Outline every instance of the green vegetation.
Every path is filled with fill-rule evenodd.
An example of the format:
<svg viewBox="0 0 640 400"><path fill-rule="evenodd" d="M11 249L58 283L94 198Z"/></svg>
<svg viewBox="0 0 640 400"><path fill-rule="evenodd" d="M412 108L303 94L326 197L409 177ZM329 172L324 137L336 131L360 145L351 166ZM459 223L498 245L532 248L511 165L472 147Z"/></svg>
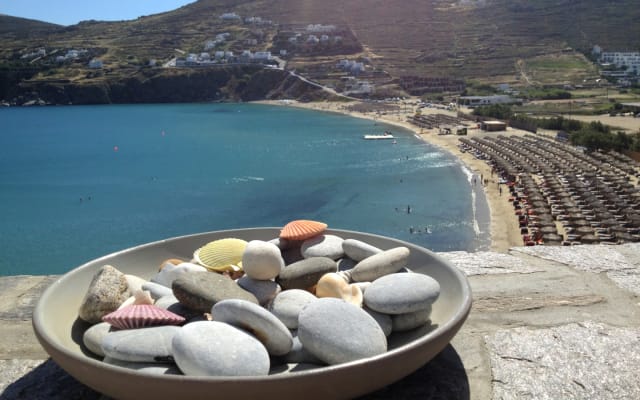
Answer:
<svg viewBox="0 0 640 400"><path fill-rule="evenodd" d="M534 100L532 99L548 100L571 99L572 97L571 93L566 90L555 88L529 88L521 91L521 96L527 99Z"/></svg>
<svg viewBox="0 0 640 400"><path fill-rule="evenodd" d="M588 123L565 118L561 116L552 118L534 118L520 114L515 114L509 105L500 105L480 106L473 111L474 115L506 120L513 126L526 127L533 131L537 128L569 132L571 144L583 146L589 151L601 150L605 151L614 150L619 152L630 151L640 151L640 132L630 135L621 131L613 132L610 126L605 125L598 121Z"/></svg>

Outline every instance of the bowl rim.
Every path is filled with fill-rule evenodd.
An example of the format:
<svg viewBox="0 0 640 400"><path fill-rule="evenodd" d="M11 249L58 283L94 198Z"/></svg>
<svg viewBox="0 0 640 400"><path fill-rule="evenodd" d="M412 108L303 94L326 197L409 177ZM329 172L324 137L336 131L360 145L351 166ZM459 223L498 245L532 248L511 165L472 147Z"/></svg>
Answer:
<svg viewBox="0 0 640 400"><path fill-rule="evenodd" d="M327 229L323 234L342 234L346 236L352 234L369 236L384 240L390 240L398 245L416 249L425 252L446 266L462 286L461 303L452 317L426 334L376 356L356 360L344 363L297 371L259 376L199 376L169 375L153 376L159 379L180 382L192 380L215 383L220 382L251 382L284 381L306 376L320 376L342 370L347 370L360 367L390 358L394 358L419 347L437 336L455 329L454 335L467 317L471 309L472 295L470 284L465 274L448 260L421 246L391 237L370 233L350 230L336 229ZM70 350L49 333L44 323L43 308L48 299L55 291L57 286L74 273L80 270L90 268L90 266L103 260L149 247L157 246L168 242L177 241L199 236L220 235L227 233L238 233L259 230L272 230L277 233L282 227L253 227L249 228L228 229L196 233L177 236L137 245L108 254L88 261L62 275L47 287L39 299L33 312L32 325L37 337L41 344L54 360L56 359L47 346L51 346L54 351L78 362L87 364L96 368L105 368L112 371L121 373L125 372L132 377L150 377L148 373L105 363L97 359Z"/></svg>

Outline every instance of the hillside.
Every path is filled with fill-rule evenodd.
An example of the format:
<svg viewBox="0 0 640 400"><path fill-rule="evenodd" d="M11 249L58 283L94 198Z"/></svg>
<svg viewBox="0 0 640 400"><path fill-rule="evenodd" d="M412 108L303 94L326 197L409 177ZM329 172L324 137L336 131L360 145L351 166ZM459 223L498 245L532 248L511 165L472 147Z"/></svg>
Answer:
<svg viewBox="0 0 640 400"><path fill-rule="evenodd" d="M635 0L602 1L598 0L458 0L200 0L173 11L120 22L86 21L76 25L64 27L0 15L0 99L10 94L10 87L22 82L62 80L78 85L133 78L154 59L160 65L188 53L201 54L206 43L222 33L228 33L228 39L215 45L210 51L232 51L239 55L243 50L259 51L268 50L275 54L285 49L288 67L321 82L341 89L347 74L334 68L339 59L350 59L364 62L364 77L374 80L379 87L389 87L392 93L403 93L399 85L408 78L454 86L463 81L522 84L573 83L597 76L595 69L585 56L596 43L606 50L640 50L640 11ZM320 44L308 43L308 24L335 27ZM53 59L71 49L87 49L80 58L61 63ZM99 58L104 64L102 71L89 71L86 66L91 58ZM233 11L243 18L236 20L224 20L219 16ZM38 49L45 49L47 55L36 59L27 56ZM261 17L251 22L244 21L245 17ZM295 34L300 39L296 42L290 40Z"/></svg>

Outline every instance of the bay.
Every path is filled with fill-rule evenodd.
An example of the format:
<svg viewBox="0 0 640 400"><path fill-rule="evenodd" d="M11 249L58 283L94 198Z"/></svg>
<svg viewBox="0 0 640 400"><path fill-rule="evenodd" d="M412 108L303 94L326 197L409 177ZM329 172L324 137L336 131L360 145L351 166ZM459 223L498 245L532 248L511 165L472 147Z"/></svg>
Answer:
<svg viewBox="0 0 640 400"><path fill-rule="evenodd" d="M487 232L477 229L476 216L487 212L475 208L467 171L453 156L427 144L408 131L362 119L295 108L252 104L158 104L144 105L70 106L0 109L0 275L63 273L96 257L139 244L185 234L224 229L261 226L281 226L293 219L311 219L323 221L333 228L371 232L413 242L435 251L476 250L487 246ZM379 134L386 130L393 131L397 141L364 141L363 134Z"/></svg>

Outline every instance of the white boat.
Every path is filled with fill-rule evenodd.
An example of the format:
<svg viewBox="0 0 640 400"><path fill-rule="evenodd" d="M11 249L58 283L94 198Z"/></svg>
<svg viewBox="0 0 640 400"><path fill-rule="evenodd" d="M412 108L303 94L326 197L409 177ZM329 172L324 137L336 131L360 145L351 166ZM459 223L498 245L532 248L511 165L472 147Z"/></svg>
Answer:
<svg viewBox="0 0 640 400"><path fill-rule="evenodd" d="M394 137L392 134L385 132L384 134L380 135L365 135L362 137L366 140L377 140L390 139L394 139Z"/></svg>

